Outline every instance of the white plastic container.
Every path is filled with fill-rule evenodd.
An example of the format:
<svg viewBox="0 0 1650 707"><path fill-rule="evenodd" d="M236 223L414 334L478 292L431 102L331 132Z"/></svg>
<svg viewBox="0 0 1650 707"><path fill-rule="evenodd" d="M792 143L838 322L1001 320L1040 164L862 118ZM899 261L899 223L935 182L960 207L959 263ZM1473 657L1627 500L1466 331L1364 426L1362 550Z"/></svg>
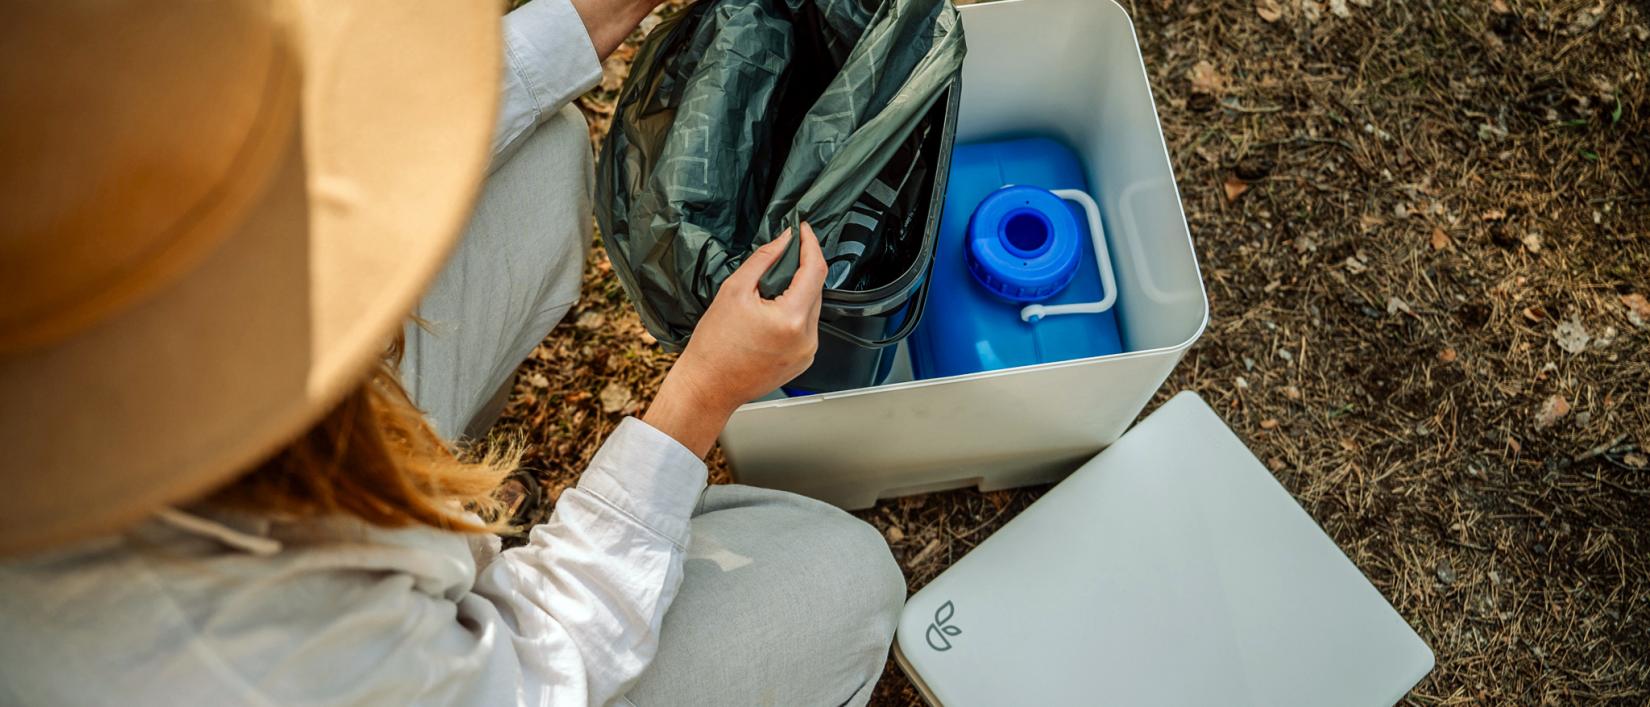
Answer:
<svg viewBox="0 0 1650 707"><path fill-rule="evenodd" d="M1058 481L1126 431L1207 324L1207 302L1133 26L1123 8L1110 0L1004 0L961 8L969 51L963 72L957 143L1036 135L1053 137L1079 152L1105 225L1119 290L1118 307L1126 353L925 381L911 381L908 366L898 364L889 384L854 391L754 402L737 410L720 439L737 482L793 491L852 509L870 507L879 498L974 485L985 490Z"/></svg>

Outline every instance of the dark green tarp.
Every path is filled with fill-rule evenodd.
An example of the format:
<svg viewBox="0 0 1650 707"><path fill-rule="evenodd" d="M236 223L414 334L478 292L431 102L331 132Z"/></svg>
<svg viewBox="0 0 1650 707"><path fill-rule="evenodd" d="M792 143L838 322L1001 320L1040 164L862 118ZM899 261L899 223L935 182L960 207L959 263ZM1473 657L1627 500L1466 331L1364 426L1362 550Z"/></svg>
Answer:
<svg viewBox="0 0 1650 707"><path fill-rule="evenodd" d="M959 75L965 50L959 16L949 0L703 0L661 22L639 48L598 163L596 213L612 263L649 332L669 346L682 346L722 282L752 250L803 219L814 227L831 267L826 287L853 290L879 285L880 273L908 267L915 253L896 239L898 229L877 226L885 214L900 207L900 193L913 178L916 131L934 129L922 120ZM783 260L763 277L762 291L770 297L782 291L796 269L798 251L795 240Z"/></svg>

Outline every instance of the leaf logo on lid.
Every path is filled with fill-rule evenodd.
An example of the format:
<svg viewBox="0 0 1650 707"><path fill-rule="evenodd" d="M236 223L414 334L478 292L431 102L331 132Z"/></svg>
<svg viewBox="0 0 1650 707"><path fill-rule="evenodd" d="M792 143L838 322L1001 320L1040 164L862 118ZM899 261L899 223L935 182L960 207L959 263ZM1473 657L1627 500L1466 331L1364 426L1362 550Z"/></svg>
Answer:
<svg viewBox="0 0 1650 707"><path fill-rule="evenodd" d="M932 649L942 652L950 650L952 646L950 638L961 634L961 628L949 624L955 613L955 607L951 601L946 601L936 609L934 620L927 629L926 636L927 643Z"/></svg>

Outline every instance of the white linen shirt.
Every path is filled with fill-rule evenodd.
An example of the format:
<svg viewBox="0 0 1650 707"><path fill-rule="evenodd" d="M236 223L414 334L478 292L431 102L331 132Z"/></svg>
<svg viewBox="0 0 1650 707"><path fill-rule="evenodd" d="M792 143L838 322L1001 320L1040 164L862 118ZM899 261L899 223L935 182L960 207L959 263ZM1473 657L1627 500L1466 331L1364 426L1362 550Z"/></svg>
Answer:
<svg viewBox="0 0 1650 707"><path fill-rule="evenodd" d="M621 699L655 656L662 620L680 585L690 517L706 482L706 467L694 454L654 428L630 417L608 439L576 486L562 493L550 522L533 529L527 545L505 551L471 547L466 536L424 528L385 530L348 518L285 523L242 514L170 511L120 535L64 551L0 564L0 705L343 705L347 704L534 705L602 705Z"/></svg>
<svg viewBox="0 0 1650 707"><path fill-rule="evenodd" d="M563 493L549 522L532 530L528 544L498 554L497 541L420 528L386 531L347 517L296 523L208 510L167 511L118 535L37 556L0 561L0 705L202 704L289 705L394 704L491 705L599 705L622 700L656 653L661 622L680 585L691 515L706 484L706 467L696 455L640 420L625 419L608 439L574 488ZM581 19L568 0L538 0L506 16L502 108L493 146L496 167L542 122L600 79L601 68Z"/></svg>

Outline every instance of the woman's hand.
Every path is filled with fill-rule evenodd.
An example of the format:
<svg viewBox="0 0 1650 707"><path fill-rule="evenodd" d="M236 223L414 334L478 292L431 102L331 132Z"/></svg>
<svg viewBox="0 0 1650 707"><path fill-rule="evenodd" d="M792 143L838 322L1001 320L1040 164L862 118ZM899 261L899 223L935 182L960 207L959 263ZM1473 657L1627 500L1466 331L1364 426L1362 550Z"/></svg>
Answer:
<svg viewBox="0 0 1650 707"><path fill-rule="evenodd" d="M758 279L779 257L792 237L790 230L753 252L742 266L724 281L710 307L699 321L684 352L667 375L644 420L701 456L707 453L736 407L771 391L800 374L811 365L817 347L818 323L826 265L818 242L809 224L803 223L799 267L786 291L772 300L762 298L757 289Z"/></svg>
<svg viewBox="0 0 1650 707"><path fill-rule="evenodd" d="M651 11L661 4L662 0L571 0L573 7L583 22L596 52L598 61L605 61Z"/></svg>

